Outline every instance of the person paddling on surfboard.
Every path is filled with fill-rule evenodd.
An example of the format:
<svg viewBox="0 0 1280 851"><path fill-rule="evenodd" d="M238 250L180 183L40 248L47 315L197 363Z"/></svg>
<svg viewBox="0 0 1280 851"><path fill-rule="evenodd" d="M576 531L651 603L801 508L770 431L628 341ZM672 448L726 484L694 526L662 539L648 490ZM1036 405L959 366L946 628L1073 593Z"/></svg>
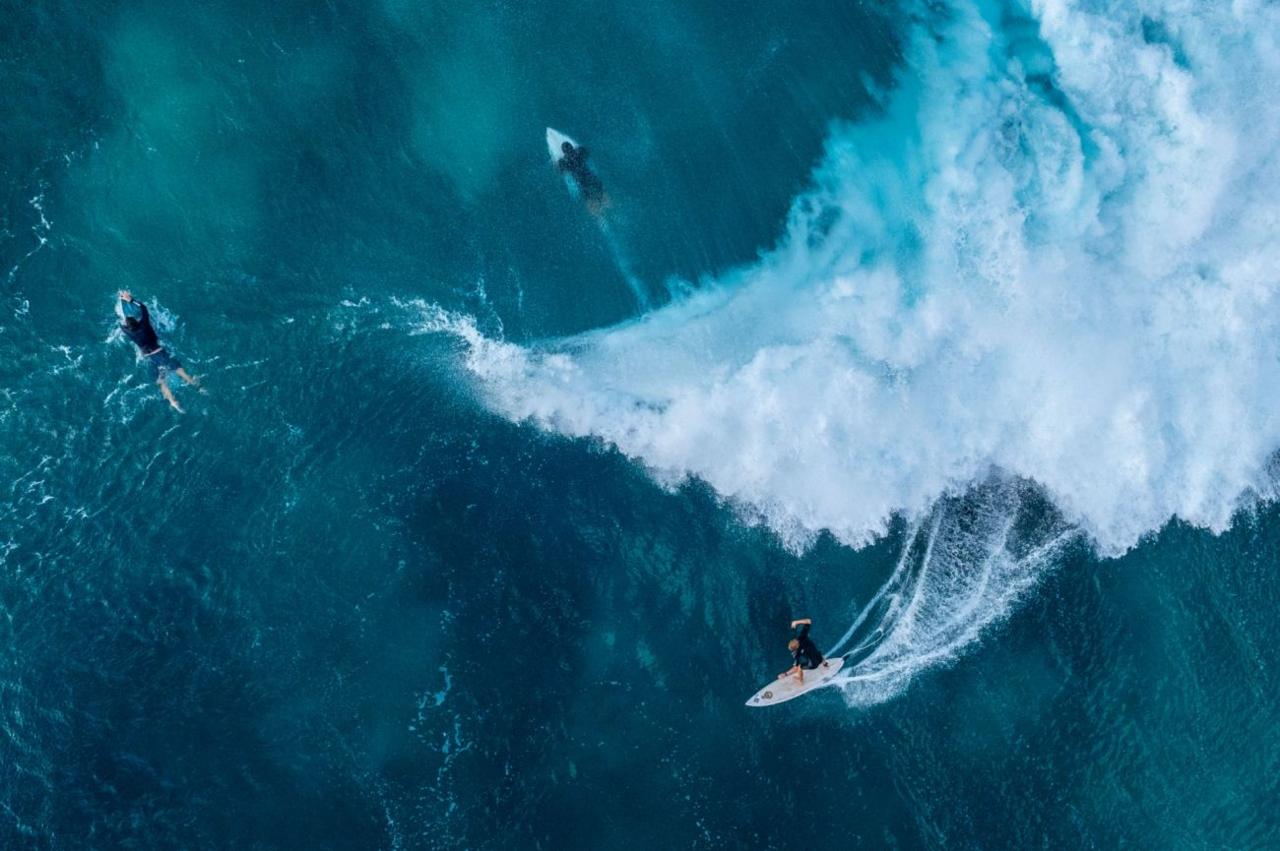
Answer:
<svg viewBox="0 0 1280 851"><path fill-rule="evenodd" d="M556 164L559 171L568 174L576 184L583 200L593 214L599 214L607 201L602 181L592 172L587 164L588 150L585 146L576 146L567 140L561 143L561 157Z"/></svg>
<svg viewBox="0 0 1280 851"><path fill-rule="evenodd" d="M779 680L791 675L795 675L800 682L804 682L804 671L818 668L823 663L824 658L808 635L812 622L810 618L804 618L791 621L791 626L794 636L788 643L788 648L791 652L793 657L793 666L778 676Z"/></svg>
<svg viewBox="0 0 1280 851"><path fill-rule="evenodd" d="M119 312L121 319L121 331L136 345L166 401L181 414L183 410L167 383L167 375L171 370L189 385L199 386L199 379L187 373L180 362L160 344L146 305L132 297L131 293L121 290L119 294Z"/></svg>

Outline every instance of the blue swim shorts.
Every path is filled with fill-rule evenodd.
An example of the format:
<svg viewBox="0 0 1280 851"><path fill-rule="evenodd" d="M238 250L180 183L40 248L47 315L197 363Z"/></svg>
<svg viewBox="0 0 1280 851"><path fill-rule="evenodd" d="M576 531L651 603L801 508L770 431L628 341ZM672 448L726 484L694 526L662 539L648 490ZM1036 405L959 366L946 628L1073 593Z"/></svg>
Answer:
<svg viewBox="0 0 1280 851"><path fill-rule="evenodd" d="M151 376L154 380L159 380L169 372L181 368L181 362L165 349L161 348L145 357Z"/></svg>

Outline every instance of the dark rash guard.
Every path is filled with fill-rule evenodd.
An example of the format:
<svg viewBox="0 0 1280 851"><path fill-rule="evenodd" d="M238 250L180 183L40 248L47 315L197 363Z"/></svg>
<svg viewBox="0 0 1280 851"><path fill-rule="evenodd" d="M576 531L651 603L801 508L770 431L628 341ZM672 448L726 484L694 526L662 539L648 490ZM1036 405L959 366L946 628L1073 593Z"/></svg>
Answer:
<svg viewBox="0 0 1280 851"><path fill-rule="evenodd" d="M135 300L133 303L141 310L141 318L131 323L127 321L121 323L121 328L124 334L145 354L150 354L160 348L158 337L150 321L149 312L144 304Z"/></svg>
<svg viewBox="0 0 1280 851"><path fill-rule="evenodd" d="M816 668L823 662L824 658L808 635L810 624L800 624L794 636L799 643L797 649L792 651L795 664L806 670L811 670Z"/></svg>
<svg viewBox="0 0 1280 851"><path fill-rule="evenodd" d="M587 166L587 150L583 147L578 147L563 155L559 162L559 168L570 175L575 181L584 200L598 202L604 199L604 190L602 182Z"/></svg>

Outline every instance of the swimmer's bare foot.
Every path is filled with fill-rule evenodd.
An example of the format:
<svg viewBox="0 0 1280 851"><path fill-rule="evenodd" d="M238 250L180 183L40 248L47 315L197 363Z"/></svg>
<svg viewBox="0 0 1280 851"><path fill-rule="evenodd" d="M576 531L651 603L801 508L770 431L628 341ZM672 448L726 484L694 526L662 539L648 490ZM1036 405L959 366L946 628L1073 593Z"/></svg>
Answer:
<svg viewBox="0 0 1280 851"><path fill-rule="evenodd" d="M157 383L162 394L173 409L179 413L185 413L172 391L162 377Z"/></svg>

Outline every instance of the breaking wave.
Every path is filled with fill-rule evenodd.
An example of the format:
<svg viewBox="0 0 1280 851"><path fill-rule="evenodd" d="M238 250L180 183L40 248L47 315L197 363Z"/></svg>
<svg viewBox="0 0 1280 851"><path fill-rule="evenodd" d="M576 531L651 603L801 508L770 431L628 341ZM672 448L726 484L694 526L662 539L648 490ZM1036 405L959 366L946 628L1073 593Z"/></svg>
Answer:
<svg viewBox="0 0 1280 851"><path fill-rule="evenodd" d="M567 436L601 438L670 484L695 476L796 549L822 530L855 547L882 535L895 514L922 529L904 547L904 568L885 591L875 647L851 669L845 685L854 693L953 654L998 618L1045 567L1067 528L1083 531L1102 555L1120 554L1173 517L1221 531L1241 507L1276 494L1269 459L1280 444L1280 239L1280 108L1270 91L1280 72L1280 8L1273 4L1040 0L1028 4L954 3L921 9L895 86L874 119L834 126L811 189L795 201L779 245L753 266L732 271L699 292L624 325L528 349L484 337L464 318L437 313L429 323L467 340L466 362L494 411ZM1064 522L1010 556L1007 532L1024 502L1006 495L1030 487L1049 501ZM948 532L949 501L963 497L985 522Z"/></svg>

